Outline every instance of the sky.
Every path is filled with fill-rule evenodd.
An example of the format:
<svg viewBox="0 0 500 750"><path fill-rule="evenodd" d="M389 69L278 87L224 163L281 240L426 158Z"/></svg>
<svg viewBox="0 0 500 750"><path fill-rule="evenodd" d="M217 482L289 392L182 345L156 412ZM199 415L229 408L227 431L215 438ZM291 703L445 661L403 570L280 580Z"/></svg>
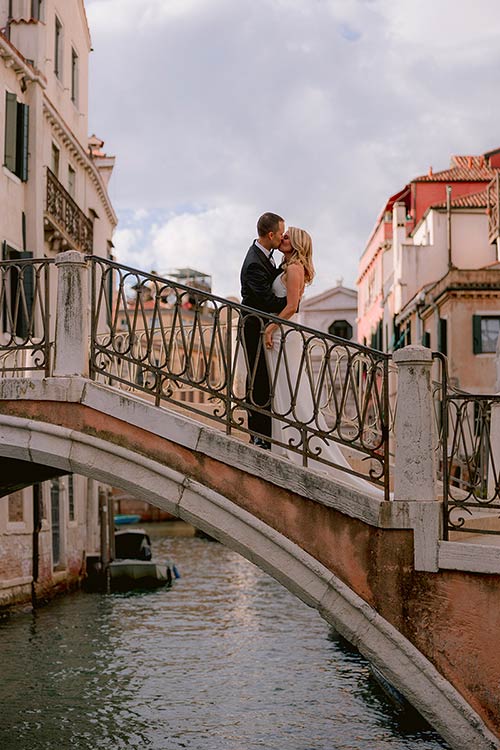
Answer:
<svg viewBox="0 0 500 750"><path fill-rule="evenodd" d="M212 275L214 294L239 297L239 272L245 253L256 235L256 219L265 211L277 212L291 225L304 228L312 235L316 276L308 297L326 290L342 279L345 286L354 287L359 259L384 202L415 176L448 167L451 154L479 154L500 146L500 44L500 11L497 0L197 0L85 0L93 47L90 63L89 130L105 141L105 151L117 157L109 190L119 221L114 237L116 259L141 270L163 273L186 266Z"/></svg>

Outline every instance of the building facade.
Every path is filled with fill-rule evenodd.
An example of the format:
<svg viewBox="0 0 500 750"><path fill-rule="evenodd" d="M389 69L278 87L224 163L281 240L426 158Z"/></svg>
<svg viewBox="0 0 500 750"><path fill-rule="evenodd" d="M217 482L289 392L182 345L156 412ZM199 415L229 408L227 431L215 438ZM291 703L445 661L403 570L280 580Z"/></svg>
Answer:
<svg viewBox="0 0 500 750"><path fill-rule="evenodd" d="M488 186L497 179L500 165L499 152L494 151L478 156L454 156L449 169L415 178L401 191L390 198L379 217L360 262L358 281L358 341L389 352L408 344L422 344L447 355L450 376L458 387L479 392L491 392L496 385L495 351L500 325L500 269L497 244L489 236L487 198Z"/></svg>
<svg viewBox="0 0 500 750"><path fill-rule="evenodd" d="M113 232L117 221L107 190L115 159L105 154L102 141L95 136L88 138L88 67L91 42L83 0L0 0L0 147L3 153L0 175L0 243L3 260L19 260L25 258L53 258L63 250L76 250L84 254L111 257ZM108 491L82 476L61 476L17 491L0 501L0 607L28 599L48 596L55 590L77 583L85 571L86 556L99 553L99 502ZM1 316L0 345L11 337L21 335L16 318L8 308L13 302L7 298ZM53 303L56 293L55 270L50 267L50 296ZM27 306L34 303L25 287ZM7 361L0 357L0 375ZM52 336L55 328L55 319L49 321Z"/></svg>

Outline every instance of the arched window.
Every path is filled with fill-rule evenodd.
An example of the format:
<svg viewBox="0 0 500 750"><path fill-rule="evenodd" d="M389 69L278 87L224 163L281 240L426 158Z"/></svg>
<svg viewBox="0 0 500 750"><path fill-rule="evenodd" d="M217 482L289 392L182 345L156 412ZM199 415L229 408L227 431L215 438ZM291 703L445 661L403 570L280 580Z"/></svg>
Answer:
<svg viewBox="0 0 500 750"><path fill-rule="evenodd" d="M333 335L349 340L351 340L353 335L353 330L352 326L348 321L344 320L336 320L328 327L328 332Z"/></svg>

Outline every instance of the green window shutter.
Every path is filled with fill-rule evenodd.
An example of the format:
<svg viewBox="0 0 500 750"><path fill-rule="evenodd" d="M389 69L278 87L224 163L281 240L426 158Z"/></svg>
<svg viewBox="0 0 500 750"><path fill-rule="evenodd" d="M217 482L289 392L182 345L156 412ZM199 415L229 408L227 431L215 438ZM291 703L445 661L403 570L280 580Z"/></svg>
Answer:
<svg viewBox="0 0 500 750"><path fill-rule="evenodd" d="M477 354L482 352L481 337L481 316L473 315L472 323L473 333L473 353Z"/></svg>
<svg viewBox="0 0 500 750"><path fill-rule="evenodd" d="M430 333L428 332L424 332L422 339L422 346L423 346L427 348L431 348L431 340Z"/></svg>
<svg viewBox="0 0 500 750"><path fill-rule="evenodd" d="M6 107L5 130L5 143L4 164L11 172L16 173L16 154L17 132L17 100L15 95L8 92L6 94Z"/></svg>
<svg viewBox="0 0 500 750"><path fill-rule="evenodd" d="M16 165L16 175L23 181L27 181L28 177L28 155L29 133L29 106L18 102L17 109L17 142Z"/></svg>

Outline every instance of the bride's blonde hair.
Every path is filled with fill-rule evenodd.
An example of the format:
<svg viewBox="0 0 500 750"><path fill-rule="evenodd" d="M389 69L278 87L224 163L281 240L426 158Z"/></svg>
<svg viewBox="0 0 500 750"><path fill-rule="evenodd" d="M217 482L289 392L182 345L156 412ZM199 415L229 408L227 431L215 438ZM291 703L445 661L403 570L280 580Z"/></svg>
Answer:
<svg viewBox="0 0 500 750"><path fill-rule="evenodd" d="M315 272L312 260L312 240L310 236L305 230L294 227L289 227L287 232L293 251L289 259L284 262L284 267L297 263L301 264L304 268L304 280L306 284L310 284L314 278Z"/></svg>

